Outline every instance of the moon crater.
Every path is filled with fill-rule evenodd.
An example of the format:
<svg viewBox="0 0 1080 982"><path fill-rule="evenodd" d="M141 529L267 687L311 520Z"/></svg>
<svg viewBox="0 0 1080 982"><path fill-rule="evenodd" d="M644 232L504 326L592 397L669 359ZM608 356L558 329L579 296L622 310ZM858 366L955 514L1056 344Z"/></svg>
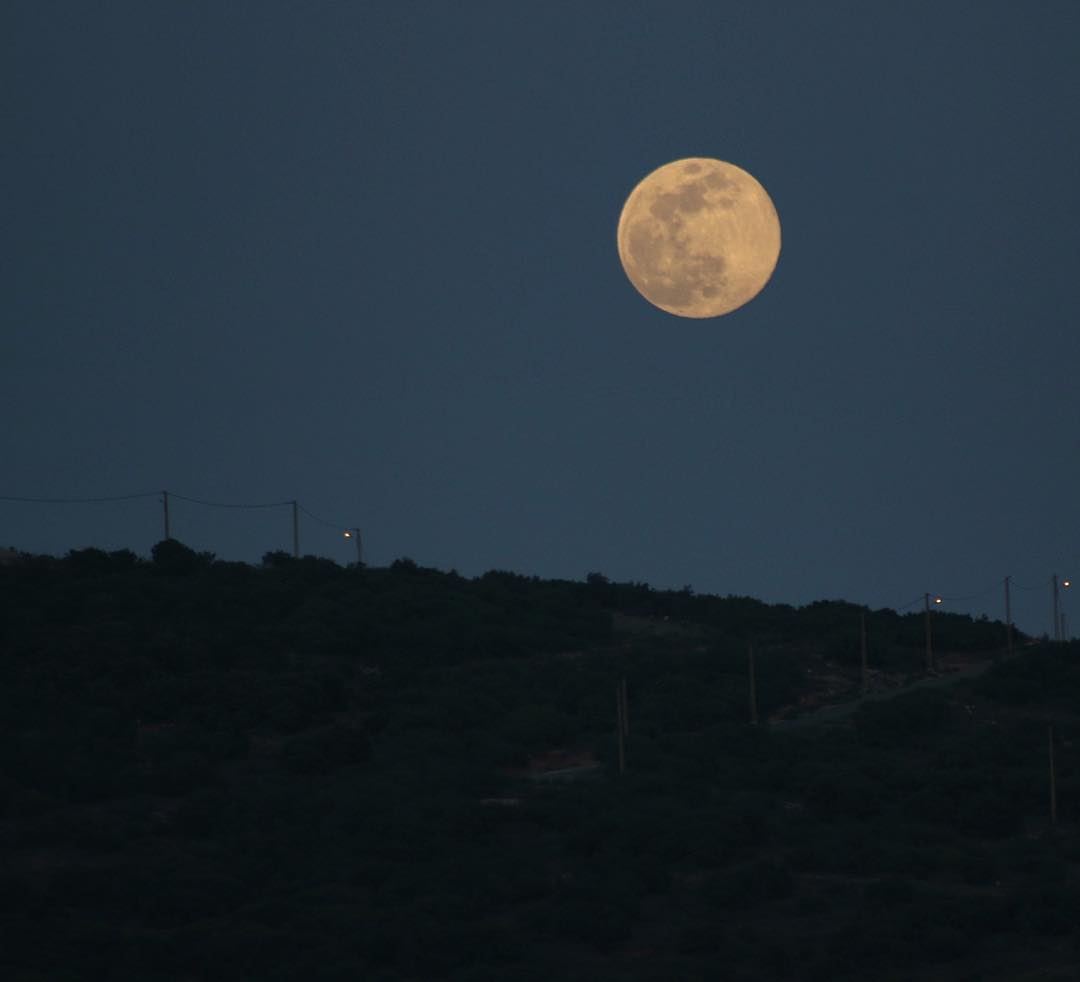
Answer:
<svg viewBox="0 0 1080 982"><path fill-rule="evenodd" d="M764 188L747 172L731 164L709 158L690 158L663 165L640 182L627 199L620 217L617 236L620 259L628 277L639 292L655 306L679 316L701 318L723 315L749 302L768 283L780 252L780 227L776 210Z"/></svg>

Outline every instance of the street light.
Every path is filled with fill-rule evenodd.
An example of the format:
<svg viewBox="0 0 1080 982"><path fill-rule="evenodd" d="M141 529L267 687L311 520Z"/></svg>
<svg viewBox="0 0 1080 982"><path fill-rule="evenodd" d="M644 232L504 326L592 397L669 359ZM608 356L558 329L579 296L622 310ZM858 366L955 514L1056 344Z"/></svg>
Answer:
<svg viewBox="0 0 1080 982"><path fill-rule="evenodd" d="M928 591L924 596L925 622L926 648L926 670L929 675L935 671L933 652L931 618L931 595ZM943 603L943 598L938 595L934 595L933 601L934 605L939 605Z"/></svg>
<svg viewBox="0 0 1080 982"><path fill-rule="evenodd" d="M345 529L343 535L345 539L351 539L355 541L357 553L357 566L362 565L362 541L359 528Z"/></svg>

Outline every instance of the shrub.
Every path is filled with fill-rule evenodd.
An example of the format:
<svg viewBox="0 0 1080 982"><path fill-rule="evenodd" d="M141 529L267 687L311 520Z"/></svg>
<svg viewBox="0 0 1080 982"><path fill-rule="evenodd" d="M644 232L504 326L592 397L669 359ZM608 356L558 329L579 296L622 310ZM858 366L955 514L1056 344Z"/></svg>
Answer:
<svg viewBox="0 0 1080 982"><path fill-rule="evenodd" d="M206 552L200 553L172 538L160 541L152 547L152 558L155 568L161 572L171 575L190 575L210 566L214 558L213 554Z"/></svg>

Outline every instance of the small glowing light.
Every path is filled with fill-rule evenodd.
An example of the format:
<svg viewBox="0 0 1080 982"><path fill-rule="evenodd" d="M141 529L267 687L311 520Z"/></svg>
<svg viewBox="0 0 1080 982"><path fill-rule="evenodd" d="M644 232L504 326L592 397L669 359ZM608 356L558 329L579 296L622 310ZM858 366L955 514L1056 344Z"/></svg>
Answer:
<svg viewBox="0 0 1080 982"><path fill-rule="evenodd" d="M943 598L939 596L940 597L935 597L934 602L936 604L942 604L943 602Z"/></svg>
<svg viewBox="0 0 1080 982"><path fill-rule="evenodd" d="M1067 579L1063 581L1063 585L1066 589L1067 588L1071 586L1071 581Z"/></svg>
<svg viewBox="0 0 1080 982"><path fill-rule="evenodd" d="M352 536L352 532L348 530L346 530L343 534L345 539L351 538Z"/></svg>

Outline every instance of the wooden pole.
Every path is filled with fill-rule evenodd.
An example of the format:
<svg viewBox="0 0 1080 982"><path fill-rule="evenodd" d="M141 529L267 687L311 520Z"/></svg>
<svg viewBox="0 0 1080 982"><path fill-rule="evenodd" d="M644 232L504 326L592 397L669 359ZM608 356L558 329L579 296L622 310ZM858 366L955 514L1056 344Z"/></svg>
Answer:
<svg viewBox="0 0 1080 982"><path fill-rule="evenodd" d="M1051 578L1052 584L1053 627L1053 639L1056 643L1062 640L1061 635L1059 611L1059 602L1058 579L1056 572Z"/></svg>
<svg viewBox="0 0 1080 982"><path fill-rule="evenodd" d="M623 709L622 686L621 682L616 684L616 698L617 720L616 726L618 745L618 763L620 775L624 774L626 766L625 755L625 742Z"/></svg>
<svg viewBox="0 0 1080 982"><path fill-rule="evenodd" d="M1054 751L1053 728L1051 723L1048 728L1049 777L1050 777L1049 787L1050 793L1050 811L1051 825L1056 827L1057 819L1056 778L1054 760Z"/></svg>
<svg viewBox="0 0 1080 982"><path fill-rule="evenodd" d="M294 558L298 559L300 554L299 549L299 535L298 512L298 502L294 499L292 503L293 548L293 554Z"/></svg>
<svg viewBox="0 0 1080 982"><path fill-rule="evenodd" d="M934 670L934 666L932 642L931 612L930 607L930 593L924 593L925 613L926 662L926 671L931 674Z"/></svg>
<svg viewBox="0 0 1080 982"><path fill-rule="evenodd" d="M164 528L164 539L171 539L170 530L169 505L167 491L162 492Z"/></svg>
<svg viewBox="0 0 1080 982"><path fill-rule="evenodd" d="M1013 633L1011 609L1010 584L1011 576L1006 576L1004 580L1005 604L1007 646L1006 645L1007 656L1011 658L1013 654Z"/></svg>
<svg viewBox="0 0 1080 982"><path fill-rule="evenodd" d="M621 713L621 726L624 737L628 737L629 733L628 706L627 685L627 681L624 676L621 680L619 689Z"/></svg>
<svg viewBox="0 0 1080 982"><path fill-rule="evenodd" d="M862 693L865 695L868 691L869 686L868 673L867 628L866 623L866 614L862 611L860 619L860 649Z"/></svg>
<svg viewBox="0 0 1080 982"><path fill-rule="evenodd" d="M753 643L749 641L748 646L748 664L750 723L756 726L758 723L758 713L756 689L756 676L755 659Z"/></svg>

